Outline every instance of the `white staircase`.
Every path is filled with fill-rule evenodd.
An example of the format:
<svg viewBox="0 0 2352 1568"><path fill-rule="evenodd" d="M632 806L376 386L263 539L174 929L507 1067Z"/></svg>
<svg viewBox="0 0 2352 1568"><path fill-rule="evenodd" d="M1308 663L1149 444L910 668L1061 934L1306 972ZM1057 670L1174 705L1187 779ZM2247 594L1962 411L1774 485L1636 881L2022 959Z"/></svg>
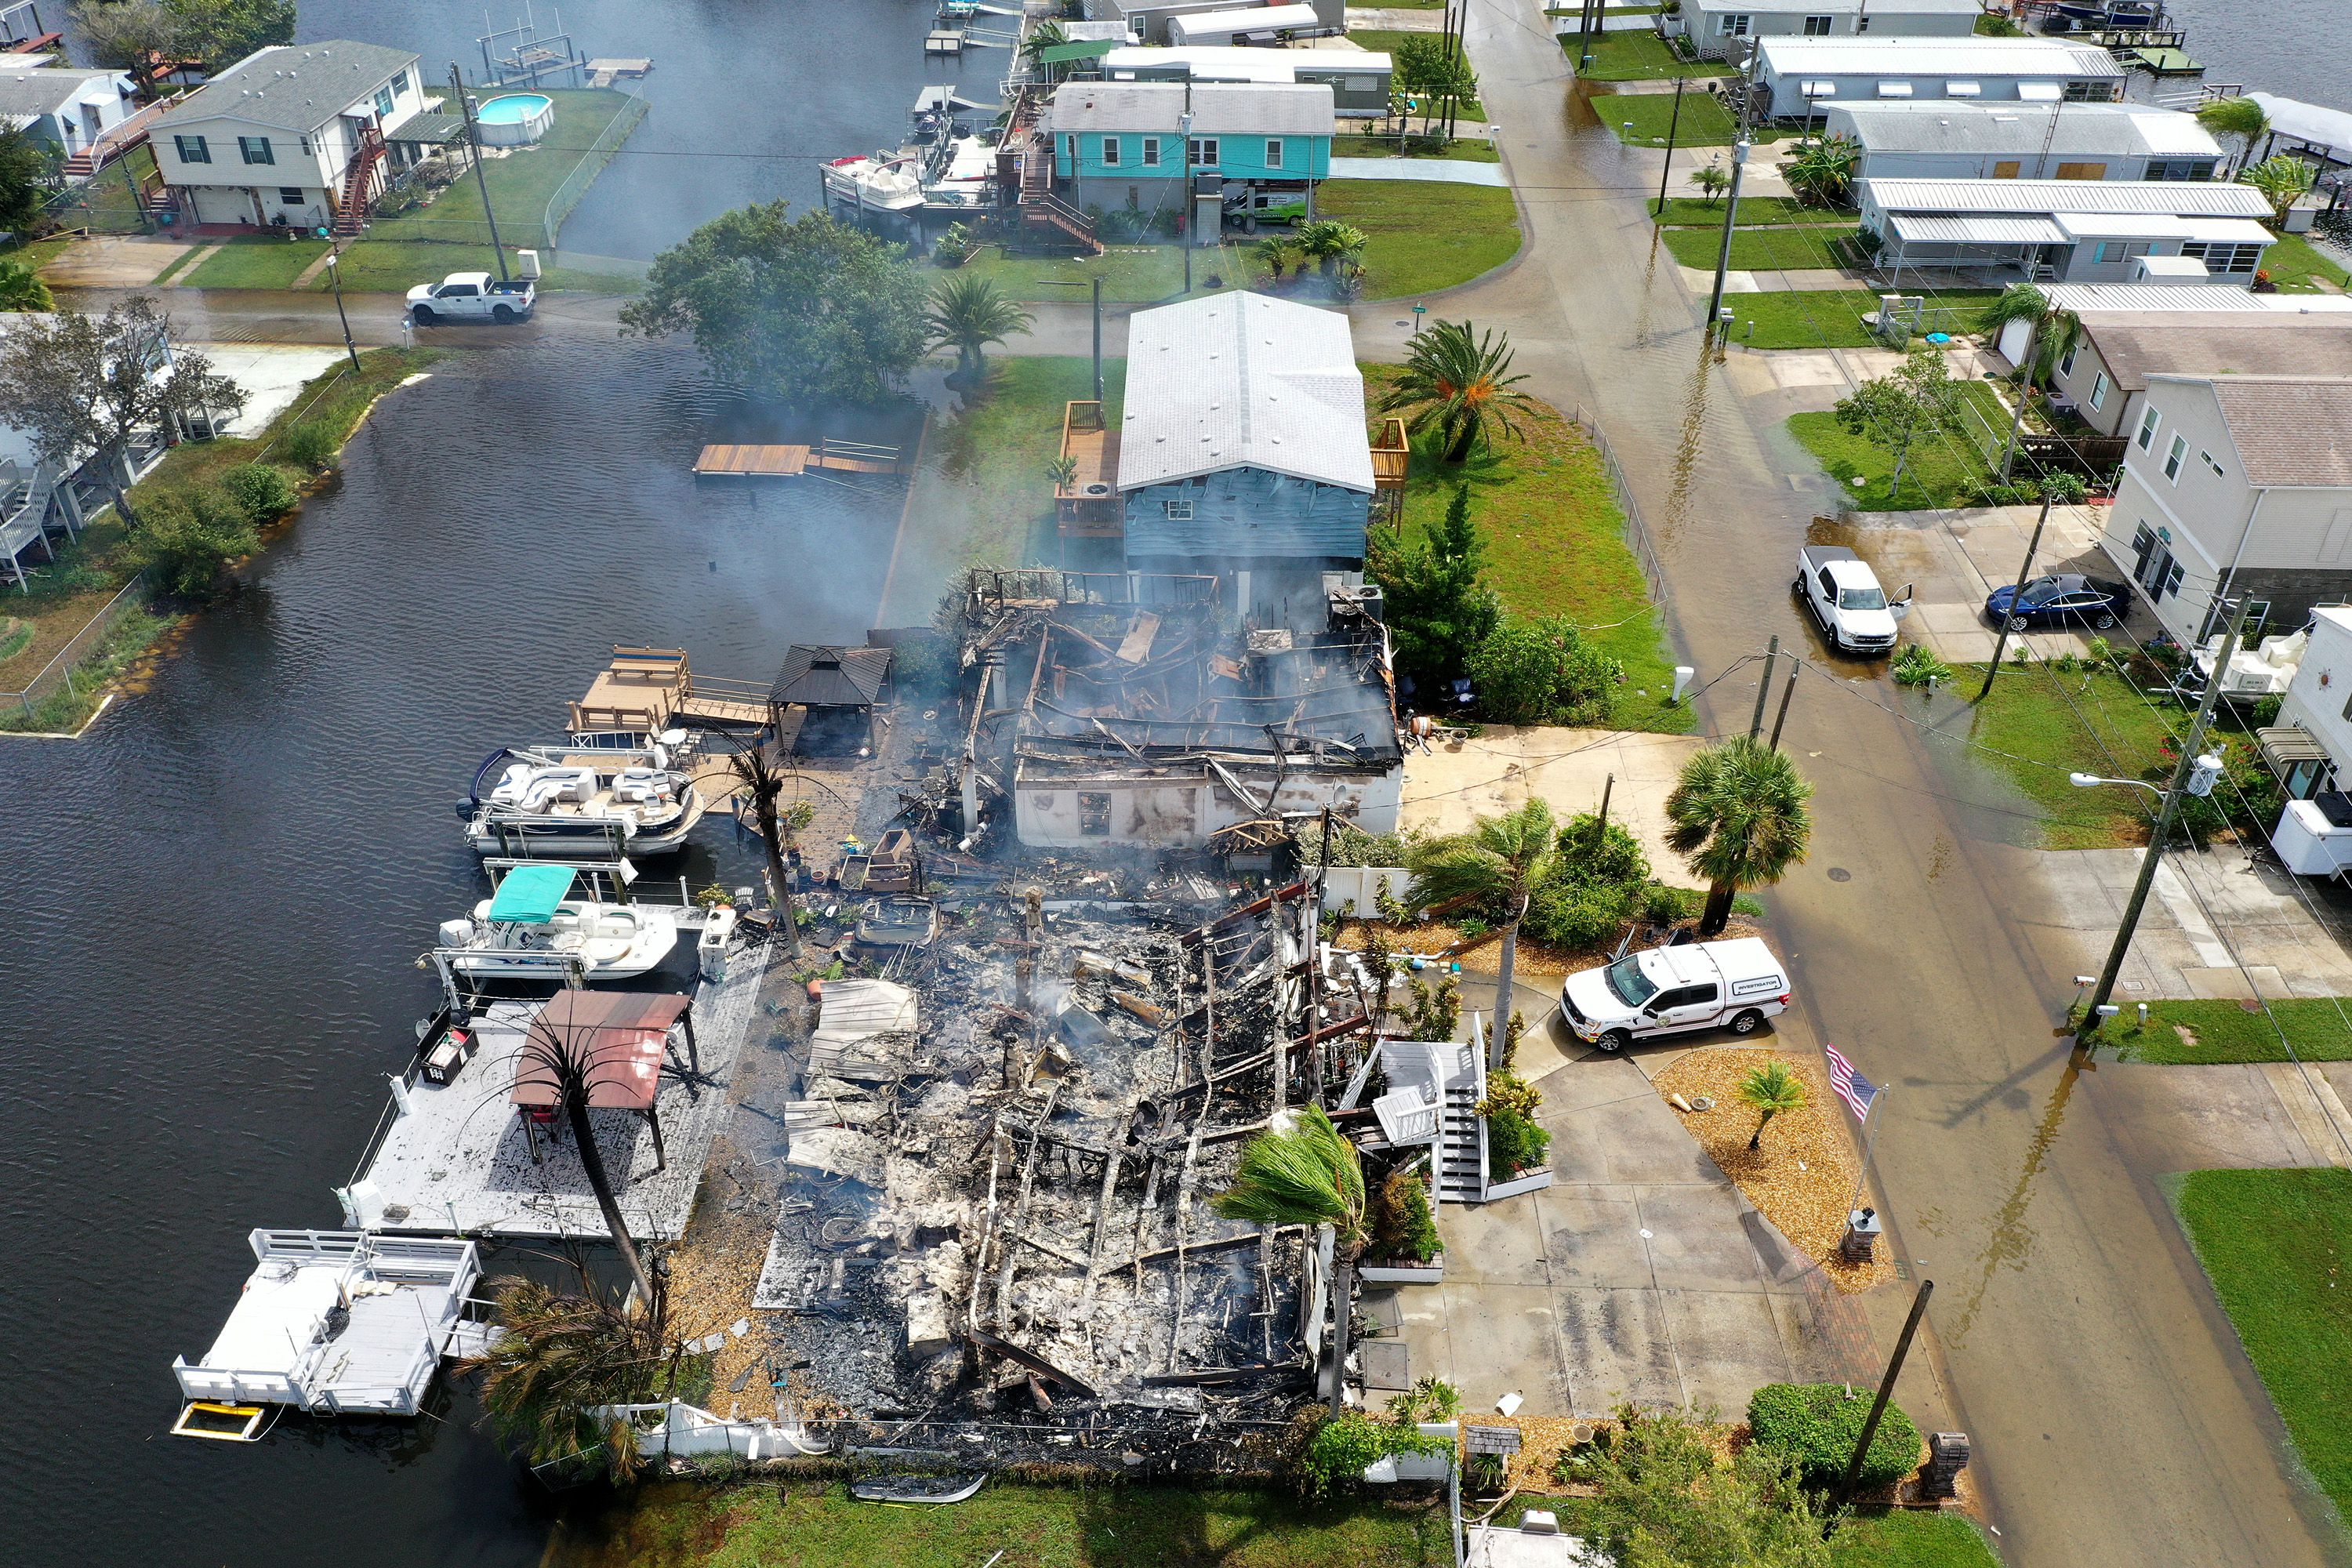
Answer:
<svg viewBox="0 0 2352 1568"><path fill-rule="evenodd" d="M1485 1123L1475 1110L1486 1093L1483 1052L1475 1043L1430 1047L1440 1069L1441 1103L1435 1171L1435 1194L1439 1203L1475 1203L1483 1202L1487 1184Z"/></svg>

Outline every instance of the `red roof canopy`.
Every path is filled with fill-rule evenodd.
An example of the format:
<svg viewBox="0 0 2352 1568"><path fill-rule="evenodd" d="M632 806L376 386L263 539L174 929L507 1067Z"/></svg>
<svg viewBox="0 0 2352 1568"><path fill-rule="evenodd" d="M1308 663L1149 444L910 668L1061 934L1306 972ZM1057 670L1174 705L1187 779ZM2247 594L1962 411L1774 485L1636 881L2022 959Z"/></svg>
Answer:
<svg viewBox="0 0 2352 1568"><path fill-rule="evenodd" d="M583 1064L588 1108L648 1111L656 1101L667 1033L690 1005L687 995L583 991L562 992L534 1018L529 1029L510 1098L517 1106L551 1109L560 1102L561 1083L554 1063L566 1058Z"/></svg>

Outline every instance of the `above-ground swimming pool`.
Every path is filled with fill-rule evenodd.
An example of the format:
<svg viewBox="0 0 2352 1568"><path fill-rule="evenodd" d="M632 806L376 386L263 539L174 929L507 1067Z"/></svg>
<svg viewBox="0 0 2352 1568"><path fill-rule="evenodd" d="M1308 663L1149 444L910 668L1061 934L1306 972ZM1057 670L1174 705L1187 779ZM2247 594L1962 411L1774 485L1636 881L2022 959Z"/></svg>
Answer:
<svg viewBox="0 0 2352 1568"><path fill-rule="evenodd" d="M487 145L511 146L537 142L545 133L552 120L552 100L542 94L523 93L500 96L482 103L476 113L481 141Z"/></svg>

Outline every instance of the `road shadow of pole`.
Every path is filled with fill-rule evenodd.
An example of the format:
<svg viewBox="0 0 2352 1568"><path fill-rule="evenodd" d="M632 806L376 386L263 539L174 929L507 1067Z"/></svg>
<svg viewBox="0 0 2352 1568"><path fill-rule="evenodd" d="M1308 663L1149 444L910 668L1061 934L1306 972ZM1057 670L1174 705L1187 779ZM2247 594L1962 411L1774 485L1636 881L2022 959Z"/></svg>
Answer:
<svg viewBox="0 0 2352 1568"><path fill-rule="evenodd" d="M1997 1273L2003 1266L2021 1270L2037 1237L2026 1221L2035 1183L2054 1143L2074 1086L2088 1062L2082 1052L2069 1050L2065 1065L2027 1146L2025 1161L2013 1187L1993 1212L1991 1233L1978 1258L1979 1274L1964 1303L1941 1336L1948 1349L1957 1349L1964 1341Z"/></svg>

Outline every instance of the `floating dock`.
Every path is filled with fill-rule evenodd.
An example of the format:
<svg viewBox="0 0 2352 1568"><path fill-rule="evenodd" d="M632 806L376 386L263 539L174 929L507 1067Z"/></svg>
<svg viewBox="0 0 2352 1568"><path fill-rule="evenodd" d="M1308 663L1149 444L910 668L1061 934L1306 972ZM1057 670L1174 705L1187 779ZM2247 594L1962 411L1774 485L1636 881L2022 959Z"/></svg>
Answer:
<svg viewBox="0 0 2352 1568"><path fill-rule="evenodd" d="M595 678L584 697L570 705L569 725L575 733L614 730L655 735L677 727L761 728L772 721L764 684L694 674L685 650L614 644L612 662Z"/></svg>
<svg viewBox="0 0 2352 1568"><path fill-rule="evenodd" d="M814 447L800 444L735 445L717 444L704 446L693 468L697 477L797 478L813 469L891 477L906 471L899 447L828 438Z"/></svg>

